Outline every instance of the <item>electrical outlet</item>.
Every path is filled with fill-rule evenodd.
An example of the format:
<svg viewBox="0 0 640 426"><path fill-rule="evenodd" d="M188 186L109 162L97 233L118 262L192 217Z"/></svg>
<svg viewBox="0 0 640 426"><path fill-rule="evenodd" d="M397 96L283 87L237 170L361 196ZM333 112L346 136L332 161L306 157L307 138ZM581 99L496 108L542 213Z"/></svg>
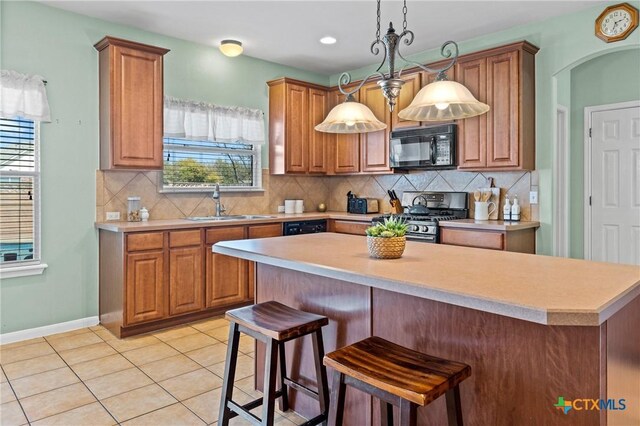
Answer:
<svg viewBox="0 0 640 426"><path fill-rule="evenodd" d="M529 203L532 204L538 204L538 192L536 191L530 191L530 196Z"/></svg>
<svg viewBox="0 0 640 426"><path fill-rule="evenodd" d="M283 204L282 206L278 206L278 213L284 213L285 211L285 207Z"/></svg>
<svg viewBox="0 0 640 426"><path fill-rule="evenodd" d="M106 212L106 219L107 221L112 220L120 220L120 212Z"/></svg>

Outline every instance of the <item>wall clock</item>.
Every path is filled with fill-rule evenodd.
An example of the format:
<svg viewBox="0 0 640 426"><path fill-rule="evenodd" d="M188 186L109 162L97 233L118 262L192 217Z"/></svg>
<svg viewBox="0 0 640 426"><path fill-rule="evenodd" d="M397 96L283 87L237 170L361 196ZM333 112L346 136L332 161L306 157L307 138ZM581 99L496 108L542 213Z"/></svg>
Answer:
<svg viewBox="0 0 640 426"><path fill-rule="evenodd" d="M595 35L599 38L608 43L623 40L638 27L638 10L626 2L605 8L595 21Z"/></svg>

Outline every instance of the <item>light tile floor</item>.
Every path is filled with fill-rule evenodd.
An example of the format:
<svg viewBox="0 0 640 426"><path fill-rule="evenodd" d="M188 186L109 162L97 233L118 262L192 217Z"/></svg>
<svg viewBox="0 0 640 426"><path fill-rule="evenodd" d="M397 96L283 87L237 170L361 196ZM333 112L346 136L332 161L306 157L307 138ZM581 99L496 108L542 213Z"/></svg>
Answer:
<svg viewBox="0 0 640 426"><path fill-rule="evenodd" d="M127 339L118 339L102 326L97 326L0 346L0 422L1 426L38 425L92 426L122 424L127 425L203 425L217 422L228 335L228 323L224 318L218 317ZM250 337L242 335L235 382L234 399L243 404L262 395L253 389L254 373L254 340ZM277 412L275 423L282 426L291 426L302 423L306 420L290 411L286 413ZM235 425L246 424L242 418L235 418L230 423ZM261 416L259 409L254 410L256 415Z"/></svg>

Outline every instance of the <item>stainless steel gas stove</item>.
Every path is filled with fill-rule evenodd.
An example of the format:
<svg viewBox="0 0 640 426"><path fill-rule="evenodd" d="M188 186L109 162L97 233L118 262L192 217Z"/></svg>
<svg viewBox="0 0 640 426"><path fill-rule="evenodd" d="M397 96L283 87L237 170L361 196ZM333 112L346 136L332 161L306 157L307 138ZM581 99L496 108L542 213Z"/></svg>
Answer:
<svg viewBox="0 0 640 426"><path fill-rule="evenodd" d="M468 194L464 192L427 192L407 191L402 194L401 204L404 208L404 213L401 215L396 215L405 219L408 224L407 240L434 243L440 243L440 238L439 221L468 218ZM373 219L373 223L380 222L386 218L392 216L387 214Z"/></svg>

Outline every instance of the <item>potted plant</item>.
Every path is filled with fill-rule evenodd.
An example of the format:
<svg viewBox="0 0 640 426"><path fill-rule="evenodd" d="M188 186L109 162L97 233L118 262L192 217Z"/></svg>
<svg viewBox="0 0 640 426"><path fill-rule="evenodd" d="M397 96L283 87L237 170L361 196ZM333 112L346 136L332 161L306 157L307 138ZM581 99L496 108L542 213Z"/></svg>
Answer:
<svg viewBox="0 0 640 426"><path fill-rule="evenodd" d="M370 227L366 230L368 248L371 257L382 259L396 259L401 257L404 251L406 243L406 239L405 235L407 230L407 223L401 218L392 216L384 219L384 221Z"/></svg>

